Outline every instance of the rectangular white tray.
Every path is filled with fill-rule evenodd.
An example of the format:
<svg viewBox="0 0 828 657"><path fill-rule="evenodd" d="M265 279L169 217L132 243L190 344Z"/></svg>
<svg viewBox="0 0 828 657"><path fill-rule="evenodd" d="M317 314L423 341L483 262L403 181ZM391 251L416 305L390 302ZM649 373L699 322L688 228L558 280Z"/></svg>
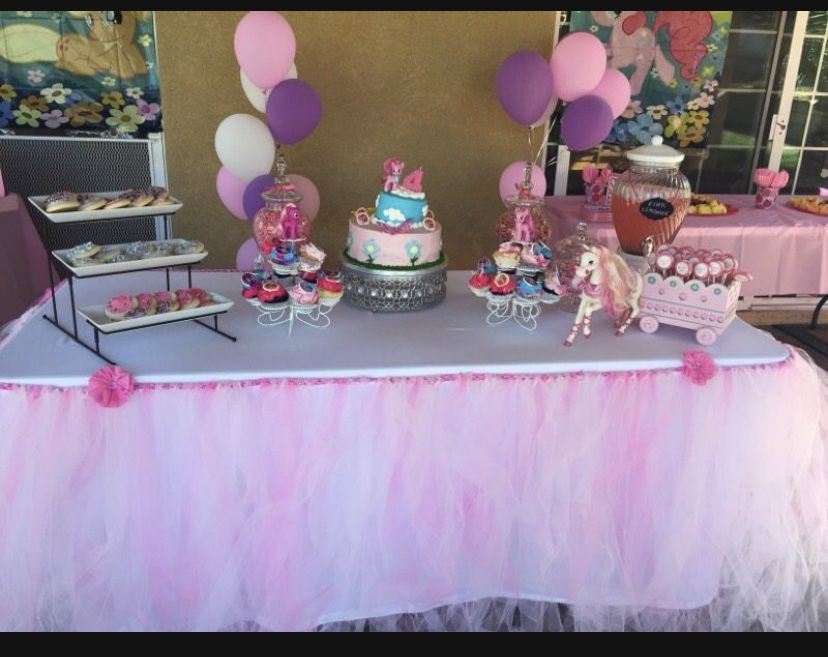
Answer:
<svg viewBox="0 0 828 657"><path fill-rule="evenodd" d="M233 306L234 302L216 293L211 293L216 302L212 305L190 309L152 315L118 321L112 321L105 315L105 305L90 306L78 309L77 312L102 332L108 334L136 328L163 324L178 320L192 319L204 316L208 316L227 311Z"/></svg>
<svg viewBox="0 0 828 657"><path fill-rule="evenodd" d="M209 253L205 251L195 254L166 256L155 258L113 263L91 265L78 267L73 266L65 256L72 249L64 249L51 252L57 259L78 278L82 278L104 274L113 274L164 267L179 266L198 263L205 259Z"/></svg>
<svg viewBox="0 0 828 657"><path fill-rule="evenodd" d="M173 197L169 197L175 202L173 204L160 206L129 207L109 210L104 209L88 211L76 211L47 213L44 205L47 195L41 196L29 196L29 201L34 204L43 215L53 223L82 222L104 219L127 218L154 216L173 214L183 207L183 203ZM123 191L95 193L96 195L104 198L113 199L119 196Z"/></svg>

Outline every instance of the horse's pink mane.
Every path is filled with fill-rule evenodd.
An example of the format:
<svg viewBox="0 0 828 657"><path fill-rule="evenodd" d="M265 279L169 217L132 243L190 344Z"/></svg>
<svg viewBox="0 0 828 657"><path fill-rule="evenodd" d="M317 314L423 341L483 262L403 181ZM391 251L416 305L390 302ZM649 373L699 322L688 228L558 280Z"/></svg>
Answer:
<svg viewBox="0 0 828 657"><path fill-rule="evenodd" d="M603 246L595 244L592 249L598 252L598 262L596 267L602 275L603 283L600 287L600 299L603 310L609 314L613 319L618 320L625 314L629 307L628 299L635 292L637 285L637 278L620 256Z"/></svg>
<svg viewBox="0 0 828 657"><path fill-rule="evenodd" d="M708 52L704 41L711 31L713 24L713 20L710 11L659 11L653 25L652 31L655 35L661 27L666 26L670 39L670 50L674 59L681 64L681 76L686 79L693 79L697 74L697 69L699 64Z"/></svg>

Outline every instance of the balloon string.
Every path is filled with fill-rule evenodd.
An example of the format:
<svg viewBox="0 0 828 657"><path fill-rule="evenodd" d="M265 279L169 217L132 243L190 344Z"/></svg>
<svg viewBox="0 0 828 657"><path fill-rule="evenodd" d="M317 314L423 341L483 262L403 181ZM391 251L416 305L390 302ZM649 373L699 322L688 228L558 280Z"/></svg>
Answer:
<svg viewBox="0 0 828 657"><path fill-rule="evenodd" d="M531 163L532 153L534 152L532 135L533 131L533 127L530 125L528 128L528 137L529 155L530 161Z"/></svg>
<svg viewBox="0 0 828 657"><path fill-rule="evenodd" d="M560 105L558 105L553 113L550 117L549 124L549 129L548 129L533 161L533 164L538 164L541 155L544 147L547 144L552 131L557 121L561 111Z"/></svg>

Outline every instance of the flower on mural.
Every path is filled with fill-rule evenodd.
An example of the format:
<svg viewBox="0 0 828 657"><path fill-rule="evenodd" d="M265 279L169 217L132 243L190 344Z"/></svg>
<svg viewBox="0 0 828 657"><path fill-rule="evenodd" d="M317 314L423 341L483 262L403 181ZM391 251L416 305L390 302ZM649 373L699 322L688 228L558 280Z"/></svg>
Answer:
<svg viewBox="0 0 828 657"><path fill-rule="evenodd" d="M420 257L422 250L422 245L419 241L415 240L411 240L406 243L405 247L407 255L413 266Z"/></svg>
<svg viewBox="0 0 828 657"><path fill-rule="evenodd" d="M714 79L707 79L702 87L704 91L706 91L711 94L715 93L719 85L718 80Z"/></svg>
<svg viewBox="0 0 828 657"><path fill-rule="evenodd" d="M682 359L683 365L681 371L684 376L690 379L693 384L700 385L706 384L716 373L716 366L715 362L709 354L701 350L687 350L682 355Z"/></svg>
<svg viewBox="0 0 828 657"><path fill-rule="evenodd" d="M380 252L380 248L378 243L374 239L370 239L363 242L362 248L364 254L368 260L369 264L373 262Z"/></svg>
<svg viewBox="0 0 828 657"><path fill-rule="evenodd" d="M641 100L631 100L624 111L622 112L621 117L630 119L635 118L636 115L640 114L644 111L641 105Z"/></svg>
<svg viewBox="0 0 828 657"><path fill-rule="evenodd" d="M708 53L712 53L718 50L719 46L716 44L712 43L708 43L706 46Z"/></svg>
<svg viewBox="0 0 828 657"><path fill-rule="evenodd" d="M702 68L702 77L709 78L714 75L715 73L715 68L709 65ZM705 87L709 83L709 79L705 80Z"/></svg>
<svg viewBox="0 0 828 657"><path fill-rule="evenodd" d="M2 101L0 104L0 128L5 127L13 117L11 109L11 103L8 101Z"/></svg>
<svg viewBox="0 0 828 657"><path fill-rule="evenodd" d="M97 102L80 102L75 105L64 110L64 115L70 119L70 125L73 127L80 127L86 124L98 124L104 119L101 113L104 106Z"/></svg>
<svg viewBox="0 0 828 657"><path fill-rule="evenodd" d="M130 399L135 387L134 379L131 373L117 366L109 365L99 369L89 379L87 391L91 398L100 405L109 408L122 406Z"/></svg>
<svg viewBox="0 0 828 657"><path fill-rule="evenodd" d="M120 91L112 91L110 92L105 92L102 94L101 103L104 105L108 105L116 109L122 107L125 103L123 96Z"/></svg>
<svg viewBox="0 0 828 657"><path fill-rule="evenodd" d="M156 120L157 116L161 109L158 103L148 103L142 99L137 99L136 104L140 113L146 121L152 121Z"/></svg>
<svg viewBox="0 0 828 657"><path fill-rule="evenodd" d="M680 115L684 110L684 102L682 98L677 96L671 101L667 101L665 105L668 112L673 115Z"/></svg>
<svg viewBox="0 0 828 657"><path fill-rule="evenodd" d="M605 141L609 143L613 143L624 144L629 136L629 132L627 128L627 122L615 121L611 131Z"/></svg>
<svg viewBox="0 0 828 657"><path fill-rule="evenodd" d="M16 11L16 15L20 17L27 18L31 18L32 16L32 11Z"/></svg>
<svg viewBox="0 0 828 657"><path fill-rule="evenodd" d="M150 35L146 34L142 34L137 38L137 42L141 45L147 48L152 44L152 39Z"/></svg>
<svg viewBox="0 0 828 657"><path fill-rule="evenodd" d="M700 108L707 108L713 106L715 103L715 97L709 93L702 91L698 99L698 104Z"/></svg>
<svg viewBox="0 0 828 657"><path fill-rule="evenodd" d="M20 105L33 109L37 109L41 112L46 112L48 109L48 103L46 99L41 96L29 95L28 97L20 101Z"/></svg>
<svg viewBox="0 0 828 657"><path fill-rule="evenodd" d="M70 107L75 105L81 101L82 97L80 93L73 91L67 98L66 105Z"/></svg>
<svg viewBox="0 0 828 657"><path fill-rule="evenodd" d="M663 105L651 105L647 107L647 112L653 119L657 121L668 115L668 109Z"/></svg>
<svg viewBox="0 0 828 657"><path fill-rule="evenodd" d="M698 110L700 109L699 98L695 98L688 101L686 107L689 110Z"/></svg>
<svg viewBox="0 0 828 657"><path fill-rule="evenodd" d="M130 87L125 90L126 95L131 98L136 100L142 98L144 91L139 87Z"/></svg>
<svg viewBox="0 0 828 657"><path fill-rule="evenodd" d="M7 83L3 83L5 84L0 85L0 98L4 101L9 101L16 97L17 93L11 85Z"/></svg>
<svg viewBox="0 0 828 657"><path fill-rule="evenodd" d="M704 141L705 135L705 130L694 125L689 125L678 135L680 147L684 148L696 143L700 143Z"/></svg>
<svg viewBox="0 0 828 657"><path fill-rule="evenodd" d="M655 122L649 114L642 114L637 117L635 122L629 122L627 127L630 134L636 138L639 143L644 144L650 144L653 136L660 135L664 132L661 124Z"/></svg>
<svg viewBox="0 0 828 657"><path fill-rule="evenodd" d="M48 128L52 128L53 129L61 127L61 125L67 123L70 119L64 115L60 109L54 109L49 112L43 113L40 118Z"/></svg>
<svg viewBox="0 0 828 657"><path fill-rule="evenodd" d="M27 80L33 84L40 84L45 76L45 72L39 69L31 69L27 70L26 77L27 75Z"/></svg>
<svg viewBox="0 0 828 657"><path fill-rule="evenodd" d="M38 121L41 114L39 110L26 107L22 105L17 109L12 112L16 118L15 123L21 126L27 125L35 129L39 125Z"/></svg>
<svg viewBox="0 0 828 657"><path fill-rule="evenodd" d="M678 135L686 127L687 113L683 113L680 115L672 115L667 118L667 122L664 131L664 137L670 138Z"/></svg>
<svg viewBox="0 0 828 657"><path fill-rule="evenodd" d="M45 88L40 91L41 95L45 97L48 102L53 102L57 104L65 104L68 97L72 92L72 89L64 87L63 83L56 83L49 87Z"/></svg>
<svg viewBox="0 0 828 657"><path fill-rule="evenodd" d="M678 86L678 81L674 78L667 83L667 86L674 89Z"/></svg>
<svg viewBox="0 0 828 657"><path fill-rule="evenodd" d="M693 125L701 129L710 122L709 113L707 110L701 110L699 111L692 111L688 113L687 123Z"/></svg>
<svg viewBox="0 0 828 657"><path fill-rule="evenodd" d="M104 86L111 87L115 86L116 82L117 82L116 79L110 76L109 76L102 78L101 82Z"/></svg>
<svg viewBox="0 0 828 657"><path fill-rule="evenodd" d="M589 27L589 31L593 33L597 33L599 29L598 26L593 24Z"/></svg>
<svg viewBox="0 0 828 657"><path fill-rule="evenodd" d="M110 116L106 120L107 125L116 127L119 132L137 132L138 126L144 123L145 119L139 112L137 106L133 105L127 105L123 111L115 109L110 109Z"/></svg>

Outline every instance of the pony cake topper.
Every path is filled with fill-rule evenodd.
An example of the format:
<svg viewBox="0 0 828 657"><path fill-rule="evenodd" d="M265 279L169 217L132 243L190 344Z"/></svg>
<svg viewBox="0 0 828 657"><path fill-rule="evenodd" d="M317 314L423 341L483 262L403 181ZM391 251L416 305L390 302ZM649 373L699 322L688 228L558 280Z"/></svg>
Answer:
<svg viewBox="0 0 828 657"><path fill-rule="evenodd" d="M621 257L602 245L594 244L584 244L583 249L577 261L573 278L569 285L574 292L580 292L580 301L574 324L563 345L570 346L581 331L586 339L591 336L591 318L594 311L602 309L615 321L616 336L621 336L640 312L638 303L643 287L643 278L639 273L631 270ZM564 295L569 292L561 282L556 270L547 271L546 285L557 294Z"/></svg>
<svg viewBox="0 0 828 657"><path fill-rule="evenodd" d="M400 182L406 164L398 158L391 157L385 160L383 167L383 174L381 181L384 192L408 192L418 194L423 192L422 186L423 172L422 167L413 171Z"/></svg>

